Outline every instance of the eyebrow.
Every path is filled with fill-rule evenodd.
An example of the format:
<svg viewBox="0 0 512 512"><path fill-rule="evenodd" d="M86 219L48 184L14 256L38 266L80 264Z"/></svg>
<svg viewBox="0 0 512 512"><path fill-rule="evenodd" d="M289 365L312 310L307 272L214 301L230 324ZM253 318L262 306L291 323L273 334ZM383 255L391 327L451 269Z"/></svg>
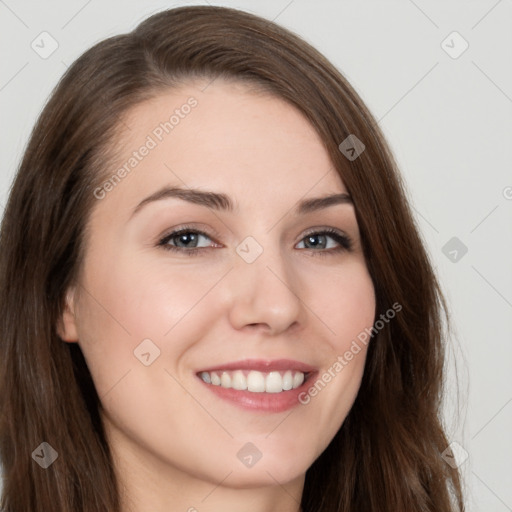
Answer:
<svg viewBox="0 0 512 512"><path fill-rule="evenodd" d="M131 218L145 206L150 203L171 198L177 198L191 203L221 211L235 211L235 205L227 194L195 189L175 187L171 187L165 186L144 199L135 207L131 215ZM302 215L340 204L353 204L351 197L345 193L339 193L337 194L314 198L304 199L299 202L295 208L294 213L297 215Z"/></svg>

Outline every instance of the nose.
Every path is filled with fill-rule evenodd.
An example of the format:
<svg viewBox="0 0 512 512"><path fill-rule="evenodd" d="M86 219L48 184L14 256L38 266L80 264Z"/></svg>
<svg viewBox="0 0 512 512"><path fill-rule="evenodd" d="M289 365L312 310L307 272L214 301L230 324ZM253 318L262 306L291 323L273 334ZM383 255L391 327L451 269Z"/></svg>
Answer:
<svg viewBox="0 0 512 512"><path fill-rule="evenodd" d="M232 326L237 329L261 329L268 334L275 335L292 328L296 328L303 322L304 305L300 297L300 280L289 263L277 251L273 251L271 256L269 250L265 250L253 263L248 263L236 255L235 267L230 273L228 286L230 299L229 308L229 318Z"/></svg>

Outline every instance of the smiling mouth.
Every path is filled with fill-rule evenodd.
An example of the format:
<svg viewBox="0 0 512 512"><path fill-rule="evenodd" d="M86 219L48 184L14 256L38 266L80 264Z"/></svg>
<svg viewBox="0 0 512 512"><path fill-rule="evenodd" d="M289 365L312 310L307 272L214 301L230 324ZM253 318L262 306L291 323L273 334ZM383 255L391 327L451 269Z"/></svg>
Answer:
<svg viewBox="0 0 512 512"><path fill-rule="evenodd" d="M206 384L223 388L256 393L279 393L299 388L309 377L312 372L305 372L293 370L264 372L253 370L221 370L217 371L202 371L197 374Z"/></svg>

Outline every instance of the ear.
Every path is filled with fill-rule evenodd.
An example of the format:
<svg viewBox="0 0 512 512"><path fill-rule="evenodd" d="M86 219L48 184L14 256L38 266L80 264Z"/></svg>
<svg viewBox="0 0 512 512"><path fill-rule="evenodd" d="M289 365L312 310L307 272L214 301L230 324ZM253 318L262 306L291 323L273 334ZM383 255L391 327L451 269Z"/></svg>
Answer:
<svg viewBox="0 0 512 512"><path fill-rule="evenodd" d="M68 289L66 296L66 301L64 310L61 317L58 319L57 326L57 333L63 341L70 342L78 342L78 336L76 324L75 307L76 307L75 300L76 295L75 292L75 286Z"/></svg>

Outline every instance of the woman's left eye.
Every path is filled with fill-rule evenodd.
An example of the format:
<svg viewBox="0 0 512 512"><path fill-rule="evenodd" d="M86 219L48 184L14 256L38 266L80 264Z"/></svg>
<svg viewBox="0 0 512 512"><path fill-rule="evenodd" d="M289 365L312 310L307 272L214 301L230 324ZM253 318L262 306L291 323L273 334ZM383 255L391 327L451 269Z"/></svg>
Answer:
<svg viewBox="0 0 512 512"><path fill-rule="evenodd" d="M317 232L312 232L305 236L300 243L306 242L310 247L305 248L318 247L330 250L328 251L321 251L322 253L337 252L346 250L349 251L352 249L352 241L348 236L332 229L328 229ZM335 241L334 247L324 240L330 239ZM335 247L337 243L339 247Z"/></svg>
<svg viewBox="0 0 512 512"><path fill-rule="evenodd" d="M310 249L323 255L331 253L337 253L343 251L350 251L352 248L352 241L348 236L333 229L326 229L312 232L303 237L299 244L303 244L305 249ZM211 238L204 232L188 228L183 228L172 232L167 235L158 242L158 246L162 247L165 250L175 251L192 255L199 253L203 250L212 248L212 246L207 244L202 246L198 245L201 238L211 240ZM321 252L315 248L326 249ZM330 238L334 243L328 243Z"/></svg>

